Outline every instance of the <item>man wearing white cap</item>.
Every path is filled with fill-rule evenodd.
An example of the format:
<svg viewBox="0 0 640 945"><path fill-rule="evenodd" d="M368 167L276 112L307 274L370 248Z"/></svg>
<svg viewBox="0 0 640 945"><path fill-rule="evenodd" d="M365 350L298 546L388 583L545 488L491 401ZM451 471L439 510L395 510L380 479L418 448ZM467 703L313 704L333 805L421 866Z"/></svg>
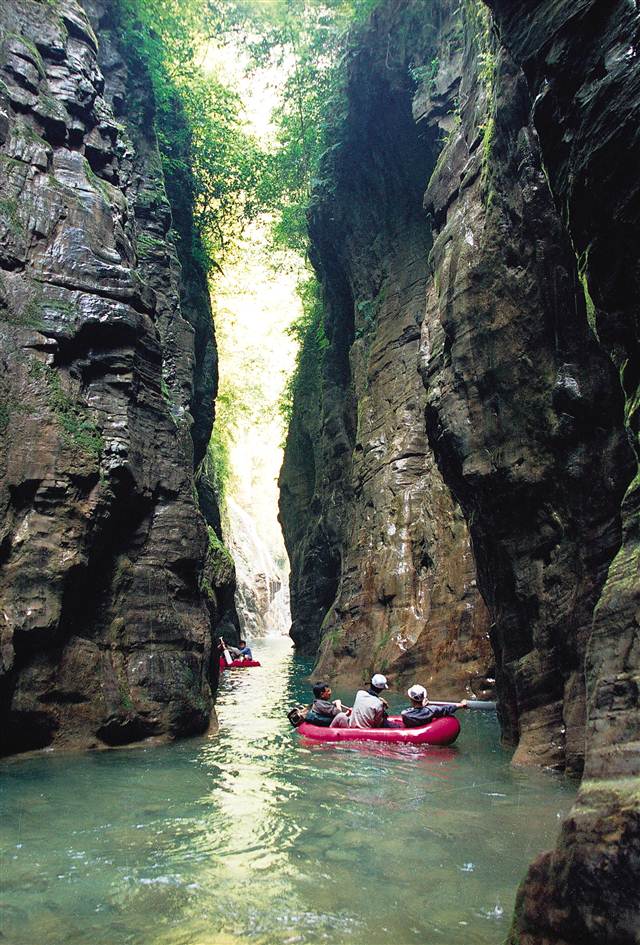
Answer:
<svg viewBox="0 0 640 945"><path fill-rule="evenodd" d="M380 693L389 688L386 677L381 674L374 674L371 679L371 686L366 690L362 689L357 692L350 716L345 713L341 713L332 720L331 727L376 728L385 726L386 720L386 712L388 705L385 700L381 698Z"/></svg>
<svg viewBox="0 0 640 945"><path fill-rule="evenodd" d="M402 711L402 719L406 727L420 727L428 724L438 718L452 715L460 708L466 708L467 704L466 700L456 703L435 705L428 702L427 691L423 686L416 684L409 688L407 694L411 701L411 707Z"/></svg>

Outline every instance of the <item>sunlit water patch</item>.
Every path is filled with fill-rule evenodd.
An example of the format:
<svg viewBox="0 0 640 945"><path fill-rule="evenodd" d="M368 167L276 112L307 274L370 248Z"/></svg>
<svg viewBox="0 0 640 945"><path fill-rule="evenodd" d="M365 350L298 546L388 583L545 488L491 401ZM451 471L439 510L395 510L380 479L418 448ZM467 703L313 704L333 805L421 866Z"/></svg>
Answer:
<svg viewBox="0 0 640 945"><path fill-rule="evenodd" d="M286 640L272 639L255 644L263 667L226 673L218 700L221 735L162 747L66 756L45 755L2 764L1 829L0 941L16 945L228 945L242 941L265 945L341 945L409 945L498 945L507 933L517 885L532 857L551 844L574 795L574 787L552 774L511 769L508 754L499 747L496 718L468 711L457 746L447 749L303 745L286 720L285 708L306 696L308 664L294 660Z"/></svg>

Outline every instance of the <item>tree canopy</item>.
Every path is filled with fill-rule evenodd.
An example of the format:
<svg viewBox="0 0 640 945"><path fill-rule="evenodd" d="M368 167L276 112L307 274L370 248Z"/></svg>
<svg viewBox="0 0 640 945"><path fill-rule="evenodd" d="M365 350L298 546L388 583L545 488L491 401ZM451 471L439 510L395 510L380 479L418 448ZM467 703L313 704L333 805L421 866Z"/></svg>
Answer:
<svg viewBox="0 0 640 945"><path fill-rule="evenodd" d="M379 0L127 0L121 0L128 47L145 60L152 81L156 103L158 135L169 195L176 215L181 202L188 201L209 271L221 268L226 254L237 244L247 223L264 213L269 214L272 249L293 251L306 261L308 245L306 215L324 152L336 141L347 101L342 91L340 64L352 24L368 15ZM272 118L276 131L274 143L260 142L249 132L239 91L209 66L211 47L230 47L247 57L247 69L254 74L267 69L279 76L279 100ZM288 422L294 398L319 382L319 364L326 346L320 289L310 266L298 285L303 312L288 329L299 345L297 364L281 399L281 413ZM221 494L227 477L230 439L244 412L242 393L223 386L210 450Z"/></svg>

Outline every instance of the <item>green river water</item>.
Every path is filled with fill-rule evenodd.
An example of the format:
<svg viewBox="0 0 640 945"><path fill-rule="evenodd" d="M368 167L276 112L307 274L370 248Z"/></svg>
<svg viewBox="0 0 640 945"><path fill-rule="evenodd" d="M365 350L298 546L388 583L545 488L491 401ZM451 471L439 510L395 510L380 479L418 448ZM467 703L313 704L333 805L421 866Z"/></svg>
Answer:
<svg viewBox="0 0 640 945"><path fill-rule="evenodd" d="M453 749L305 745L287 722L284 708L307 697L309 664L294 657L286 639L273 639L255 644L261 668L225 673L217 700L221 734L166 746L66 755L49 753L0 764L0 943L10 945L227 945L231 943L365 945L498 945L507 933L517 886L533 856L551 845L574 796L575 786L552 774L510 768L510 753L500 747L496 717L472 711L462 715L462 733ZM403 703L401 693L391 692L391 706Z"/></svg>

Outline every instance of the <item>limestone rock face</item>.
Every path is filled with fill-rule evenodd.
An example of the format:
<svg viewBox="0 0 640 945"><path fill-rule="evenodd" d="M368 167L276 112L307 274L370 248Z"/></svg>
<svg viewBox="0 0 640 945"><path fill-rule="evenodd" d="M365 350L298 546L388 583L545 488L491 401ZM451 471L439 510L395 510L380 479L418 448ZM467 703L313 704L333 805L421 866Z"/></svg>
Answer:
<svg viewBox="0 0 640 945"><path fill-rule="evenodd" d="M347 66L347 117L322 171L310 222L315 264L323 284L327 346L297 400L283 473L281 511L292 562L293 638L310 652L320 643L319 671L349 676L382 668L430 678L433 670L450 673L444 684L465 682L473 692L482 686L490 658L483 641L490 631L504 739L516 747L515 763L546 765L579 773L584 765L585 713L584 669L593 615L621 540L620 505L634 468L623 421L624 400L615 368L589 323L593 306L574 252L575 244L547 181L528 78L493 34L489 13L479 4L424 4L401 0L382 5L362 32Z"/></svg>
<svg viewBox="0 0 640 945"><path fill-rule="evenodd" d="M259 532L250 513L231 496L226 496L226 511L229 526L225 530L225 540L235 562L236 570L236 604L241 632L244 638L249 640L262 637L287 634L290 627L290 614L288 600L287 576L278 565L270 548Z"/></svg>
<svg viewBox="0 0 640 945"><path fill-rule="evenodd" d="M5 753L54 745L114 745L150 736L177 735L206 729L211 709L210 653L211 623L201 583L207 547L207 530L194 498L193 469L211 422L215 370L212 327L200 272L199 302L180 307L180 294L194 298L194 287L185 293L176 251L168 235L171 218L153 127L153 98L144 72L128 72L115 36L110 5L6 0L0 7L0 617L0 711Z"/></svg>
<svg viewBox="0 0 640 945"><path fill-rule="evenodd" d="M343 139L322 174L331 183L318 193L310 224L315 263L324 289L328 346L323 355L323 368L295 408L281 480L281 516L292 563L292 634L299 648L311 653L320 645L317 673L359 682L374 671L392 672L395 680L421 678L435 695L464 690L485 693L492 683L488 612L478 590L467 524L440 473L427 437L424 416L426 396L417 368L431 238L421 197L438 152L437 127L416 124L411 109L413 89L409 68L434 51L434 29L449 39L456 27L444 4L428 14L424 4L392 4L380 14L348 67L349 112ZM459 81L459 55L439 95L442 103L453 100Z"/></svg>
<svg viewBox="0 0 640 945"><path fill-rule="evenodd" d="M544 175L526 80L509 55L476 27L468 32L460 96L460 122L445 146L426 193L425 206L433 222L432 274L422 328L420 367L427 392L427 425L444 474L465 510L470 525L483 594L491 610L501 722L507 740L517 746L514 763L539 763L580 772L584 757L584 660L595 605L620 540L619 505L630 474L628 447L621 427L622 401L615 370L588 326L584 293L570 241L557 212ZM491 56L493 72L481 80L479 60Z"/></svg>
<svg viewBox="0 0 640 945"><path fill-rule="evenodd" d="M560 941L572 943L638 942L640 932L640 862L638 858L640 813L640 713L638 699L640 681L640 479L638 475L638 300L640 296L639 228L640 100L639 26L636 6L628 3L508 2L494 0L493 7L501 39L524 70L534 106L533 116L552 193L567 225L590 297L592 327L618 369L625 401L624 418L635 458L632 480L622 502L622 540L601 592L587 646L586 671L587 704L585 777L574 809L564 825L555 851L542 856L532 867L520 891L511 941L536 945Z"/></svg>

